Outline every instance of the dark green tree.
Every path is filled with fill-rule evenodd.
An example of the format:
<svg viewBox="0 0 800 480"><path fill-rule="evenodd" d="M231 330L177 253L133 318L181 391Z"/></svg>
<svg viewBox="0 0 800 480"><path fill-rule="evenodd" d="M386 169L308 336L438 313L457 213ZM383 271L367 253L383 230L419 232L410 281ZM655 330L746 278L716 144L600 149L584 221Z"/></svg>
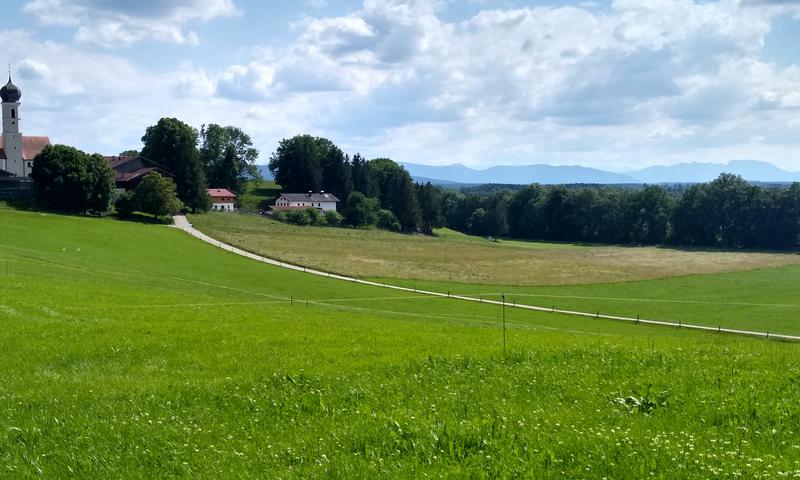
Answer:
<svg viewBox="0 0 800 480"><path fill-rule="evenodd" d="M351 175L353 183L353 189L364 194L365 196L375 198L379 195L377 182L373 175L368 162L358 153L353 156L351 163Z"/></svg>
<svg viewBox="0 0 800 480"><path fill-rule="evenodd" d="M345 203L344 213L345 223L353 227L357 228L375 225L377 221L377 214L380 209L378 201L375 199L366 197L361 192L353 191L348 197Z"/></svg>
<svg viewBox="0 0 800 480"><path fill-rule="evenodd" d="M715 245L715 230L710 218L713 207L708 196L708 184L693 184L681 196L675 206L672 216L672 235L671 240L674 244L693 246L708 246Z"/></svg>
<svg viewBox="0 0 800 480"><path fill-rule="evenodd" d="M668 237L673 206L673 200L663 188L658 186L648 186L643 189L634 193L627 199L625 216L628 229L627 241L640 244L657 244L664 243Z"/></svg>
<svg viewBox="0 0 800 480"><path fill-rule="evenodd" d="M572 206L569 197L569 191L562 185L558 185L549 188L541 199L538 208L541 213L543 228L543 237L547 239L560 240L567 240L576 238L573 225L567 222L567 217L571 218L571 212Z"/></svg>
<svg viewBox="0 0 800 480"><path fill-rule="evenodd" d="M408 172L402 166L389 159L384 158L371 160L369 165L372 175L375 179L379 190L379 199L381 207L392 211L400 223L402 232L410 232L416 229L420 220L420 212L414 183Z"/></svg>
<svg viewBox="0 0 800 480"><path fill-rule="evenodd" d="M401 230L401 226L398 220L394 214L390 210L380 209L377 214L377 220L376 224L378 228L382 229L396 232Z"/></svg>
<svg viewBox="0 0 800 480"><path fill-rule="evenodd" d="M490 236L486 211L482 208L477 208L470 214L468 222L468 230L470 234L481 236Z"/></svg>
<svg viewBox="0 0 800 480"><path fill-rule="evenodd" d="M159 218L174 214L181 210L183 206L177 196L175 183L168 177L163 176L156 172L151 172L146 175L135 189L133 198L133 202L137 210L147 213Z"/></svg>
<svg viewBox="0 0 800 480"><path fill-rule="evenodd" d="M201 127L200 134L201 146L199 151L201 160L204 166L208 184L213 188L225 188L241 195L245 190L247 181L251 179L260 180L261 176L255 163L259 155L258 150L254 148L251 138L240 128L232 126L223 127L216 124Z"/></svg>
<svg viewBox="0 0 800 480"><path fill-rule="evenodd" d="M121 193L117 198L114 205L115 207L116 213L119 217L124 218L130 217L137 209L137 207L134 198L134 193L130 191L126 191Z"/></svg>
<svg viewBox="0 0 800 480"><path fill-rule="evenodd" d="M194 211L204 211L210 209L210 201L206 191L206 181L205 174L197 146L198 140L198 133L194 128L175 118L162 118L156 125L148 127L145 134L142 138L144 145L141 155L146 158L167 169L172 175L176 184L178 197L186 206Z"/></svg>
<svg viewBox="0 0 800 480"><path fill-rule="evenodd" d="M89 155L75 148L63 145L48 145L35 157L31 176L34 180L38 198L47 205L58 210L100 214L108 210L114 183L114 174L101 155Z"/></svg>
<svg viewBox="0 0 800 480"><path fill-rule="evenodd" d="M544 189L538 184L532 184L520 190L513 195L509 202L508 213L508 218L509 232L511 236L519 238L541 238L543 231L542 220L538 209L538 205L544 193Z"/></svg>
<svg viewBox="0 0 800 480"><path fill-rule="evenodd" d="M784 249L795 248L800 242L800 183L793 183L790 187L782 191L770 192L769 199L764 206L763 213L761 217L763 221L760 245L766 248Z"/></svg>
<svg viewBox="0 0 800 480"><path fill-rule="evenodd" d="M131 150L126 150L122 152L120 152L118 156L123 157L135 157L139 155L139 151L138 150L130 149Z"/></svg>
<svg viewBox="0 0 800 480"><path fill-rule="evenodd" d="M706 221L713 227L714 243L719 246L739 248L752 246L757 235L755 228L758 219L761 188L749 185L741 176L724 173L713 181L709 183L707 189L708 201L712 208L706 212Z"/></svg>
<svg viewBox="0 0 800 480"><path fill-rule="evenodd" d="M425 234L433 234L433 229L442 227L444 224L444 218L442 212L442 190L428 182L425 184L416 184L416 194L420 209L420 226Z"/></svg>
<svg viewBox="0 0 800 480"><path fill-rule="evenodd" d="M319 191L322 185L323 175L321 159L326 150L319 139L310 135L298 135L291 138L281 140L277 149L272 155L268 166L270 171L273 175L276 183L282 186L284 190L292 192Z"/></svg>
<svg viewBox="0 0 800 480"><path fill-rule="evenodd" d="M341 149L329 141L321 142L321 148L324 152L321 157L320 161L322 170L322 190L332 193L342 199L346 199L353 190L353 183L351 175L351 166L349 160L344 154Z"/></svg>
<svg viewBox="0 0 800 480"><path fill-rule="evenodd" d="M506 235L508 231L508 224L507 220L508 204L511 194L508 190L501 190L487 197L483 203L485 212L484 221L484 235L493 237L496 241L500 237Z"/></svg>

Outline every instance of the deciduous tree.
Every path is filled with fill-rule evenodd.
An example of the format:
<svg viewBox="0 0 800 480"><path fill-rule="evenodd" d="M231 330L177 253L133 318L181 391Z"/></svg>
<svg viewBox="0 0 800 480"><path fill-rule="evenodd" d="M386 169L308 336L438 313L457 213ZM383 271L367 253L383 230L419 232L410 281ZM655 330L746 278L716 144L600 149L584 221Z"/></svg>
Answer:
<svg viewBox="0 0 800 480"><path fill-rule="evenodd" d="M148 127L145 134L142 138L144 145L141 155L146 158L167 169L173 176L176 185L178 198L189 208L195 211L204 211L210 209L210 203L206 190L206 177L197 146L198 140L198 134L196 130L187 124L175 118L162 118L156 125Z"/></svg>

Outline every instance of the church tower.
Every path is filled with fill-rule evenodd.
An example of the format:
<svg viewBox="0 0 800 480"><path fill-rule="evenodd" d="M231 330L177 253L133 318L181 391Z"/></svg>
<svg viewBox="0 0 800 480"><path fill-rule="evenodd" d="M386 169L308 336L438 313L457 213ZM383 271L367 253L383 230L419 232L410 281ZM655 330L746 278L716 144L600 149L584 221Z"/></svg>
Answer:
<svg viewBox="0 0 800 480"><path fill-rule="evenodd" d="M9 79L7 84L0 89L0 99L2 99L2 148L5 159L0 159L0 168L13 175L19 177L25 177L29 172L25 164L23 157L23 138L19 127L20 117L19 110L21 94L21 90L12 83L10 72Z"/></svg>

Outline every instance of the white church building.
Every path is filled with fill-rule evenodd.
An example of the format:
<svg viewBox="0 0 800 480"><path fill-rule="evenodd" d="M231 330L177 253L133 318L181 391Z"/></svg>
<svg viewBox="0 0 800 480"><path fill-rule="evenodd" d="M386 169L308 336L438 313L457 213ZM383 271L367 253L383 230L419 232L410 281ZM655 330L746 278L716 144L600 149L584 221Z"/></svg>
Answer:
<svg viewBox="0 0 800 480"><path fill-rule="evenodd" d="M47 136L23 136L20 130L20 109L21 89L12 83L10 73L8 83L0 89L0 99L2 99L2 135L0 139L0 177L12 177L25 178L30 176L32 170L34 157L51 142Z"/></svg>

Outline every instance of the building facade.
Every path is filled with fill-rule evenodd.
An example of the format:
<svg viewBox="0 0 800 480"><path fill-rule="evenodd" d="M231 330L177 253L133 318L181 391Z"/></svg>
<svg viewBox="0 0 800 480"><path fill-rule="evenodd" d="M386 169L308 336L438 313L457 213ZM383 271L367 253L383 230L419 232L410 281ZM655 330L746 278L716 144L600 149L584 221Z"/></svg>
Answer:
<svg viewBox="0 0 800 480"><path fill-rule="evenodd" d="M50 143L49 138L42 136L23 136L20 130L20 109L21 89L14 85L9 74L8 83L0 89L0 98L2 102L2 135L0 139L0 176L5 176L26 178L30 176L32 170L34 157Z"/></svg>
<svg viewBox="0 0 800 480"><path fill-rule="evenodd" d="M173 177L170 173L141 156L105 156L104 159L115 174L115 186L118 192L134 190L145 176L149 173L154 171L164 176Z"/></svg>
<svg viewBox="0 0 800 480"><path fill-rule="evenodd" d="M283 193L276 199L274 205L271 207L273 211L285 211L312 208L316 208L321 213L325 213L329 211L336 211L339 200L336 196L325 192L315 193L309 191L305 194Z"/></svg>
<svg viewBox="0 0 800 480"><path fill-rule="evenodd" d="M226 189L207 189L207 193L211 199L212 207L212 211L218 211L231 212L235 210L235 205L236 195L232 192Z"/></svg>

